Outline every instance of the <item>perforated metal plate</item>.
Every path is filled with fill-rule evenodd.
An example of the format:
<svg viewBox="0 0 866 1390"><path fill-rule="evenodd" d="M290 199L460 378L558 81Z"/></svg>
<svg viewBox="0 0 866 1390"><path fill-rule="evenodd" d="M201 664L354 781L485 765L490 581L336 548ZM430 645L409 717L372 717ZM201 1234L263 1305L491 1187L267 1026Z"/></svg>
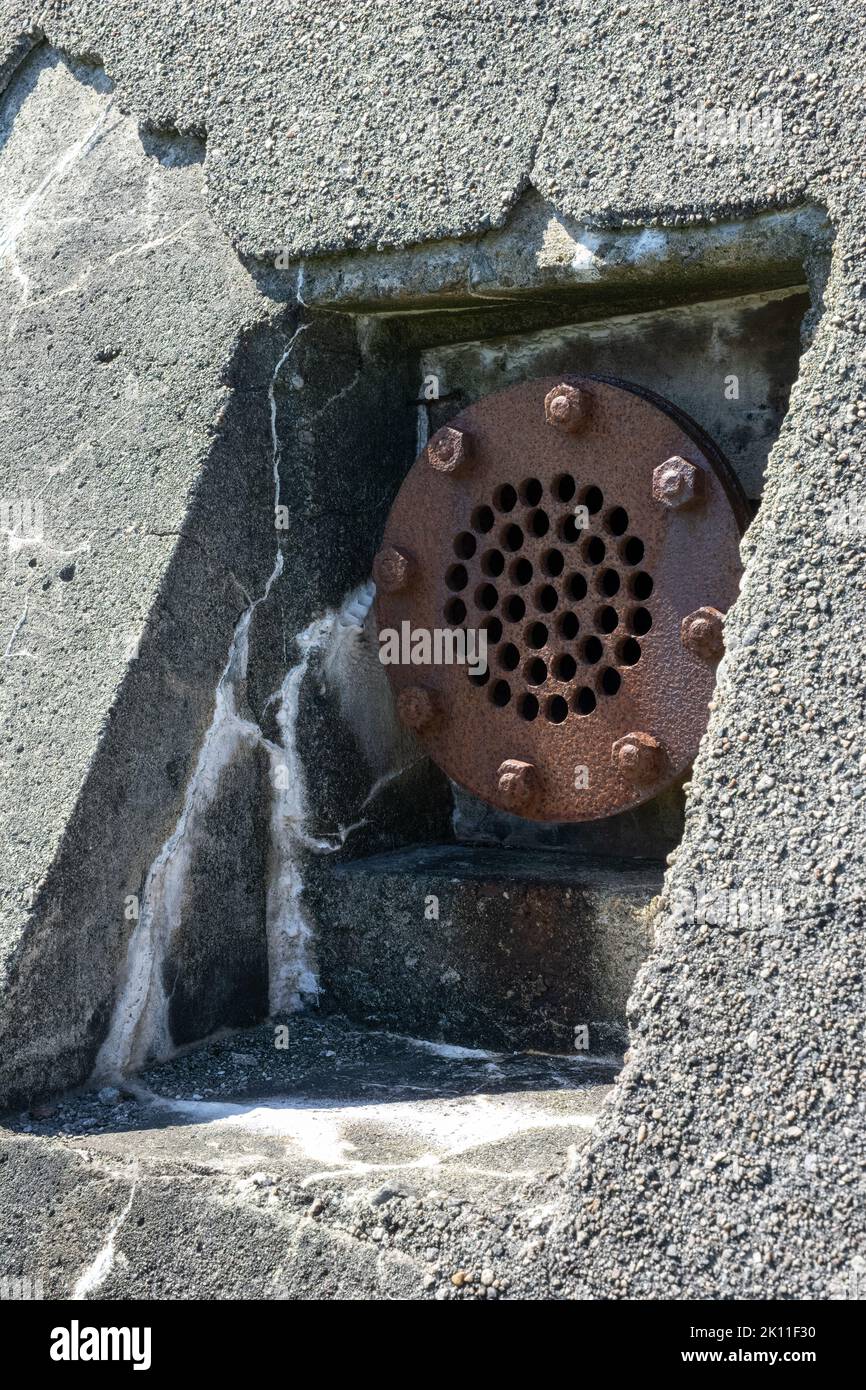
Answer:
<svg viewBox="0 0 866 1390"><path fill-rule="evenodd" d="M738 542L747 518L746 504L726 462L702 431L673 405L626 382L573 376L529 382L480 400L433 437L411 469L394 503L375 568L379 628L401 634L403 656L425 656L422 634L430 634L430 661L387 665L401 716L451 778L492 804L536 820L579 821L613 814L658 794L689 767L705 727L721 644L721 618L736 595L740 571ZM487 634L488 670L478 675L454 661L449 639L432 640L443 631Z"/></svg>

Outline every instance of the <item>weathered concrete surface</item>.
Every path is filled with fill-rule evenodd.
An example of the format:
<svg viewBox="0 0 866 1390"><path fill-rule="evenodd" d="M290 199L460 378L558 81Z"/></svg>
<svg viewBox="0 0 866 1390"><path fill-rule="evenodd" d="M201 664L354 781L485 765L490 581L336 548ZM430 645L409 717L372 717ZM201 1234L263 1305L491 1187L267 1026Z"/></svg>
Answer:
<svg viewBox="0 0 866 1390"><path fill-rule="evenodd" d="M635 974L651 946L651 904L662 883L662 866L648 861L591 860L555 853L492 850L455 846L429 846L349 861L309 876L308 899L318 927L321 1006L377 1027L408 1029L413 1035L469 1045L568 1052L576 1046L576 1028L585 1027L592 1052L608 1052L624 1045L625 1008Z"/></svg>
<svg viewBox="0 0 866 1390"><path fill-rule="evenodd" d="M16 1100L84 1081L96 1064L104 1075L224 1026L245 1026L314 987L293 894L295 851L339 849L341 827L330 820L326 775L314 783L311 844L295 846L294 826L305 810L281 719L297 693L286 670L309 659L289 642L369 575L376 528L356 521L381 509L415 426L409 411L402 432L391 424L400 371L369 368L365 398L352 399L361 360L353 324L329 320L308 332L316 379L299 391L305 360L294 321L259 291L203 208L202 147L195 139L144 135L121 113L106 74L42 46L25 56L4 96L0 178L3 273L10 307L0 408L5 427L0 482L4 531L0 598L3 779L0 1096ZM347 825L383 766L359 762L342 795ZM335 396L352 468L332 467ZM329 618L319 636L339 666L341 625ZM274 510L284 483L289 519L278 531ZM371 430L367 411L378 389L380 430ZM390 814L409 824L398 793ZM308 542L313 525L322 547L316 555Z"/></svg>
<svg viewBox="0 0 866 1390"><path fill-rule="evenodd" d="M576 220L696 221L813 198L841 214L856 195L861 57L845 0L759 4L734 10L717 0L698 9L686 0L664 7L647 0L604 10L560 0L520 8L442 0L422 20L408 0L336 0L324 16L296 0L282 0L265 14L241 6L186 3L167 12L160 0L55 6L3 0L3 31L11 41L30 24L41 25L55 44L100 55L134 114L162 125L207 134L209 199L215 218L253 254L269 255L284 247L298 255L479 233L504 221L518 193L530 183ZM785 138L775 147L685 150L674 143L676 107L701 107L710 93L717 106L779 105Z"/></svg>
<svg viewBox="0 0 866 1390"><path fill-rule="evenodd" d="M230 365L245 325L263 317L263 300L203 208L201 148L193 139L140 139L134 122L122 116L104 74L40 48L23 64L3 99L0 177L4 293L8 307L0 404L4 440L0 494L8 504L2 555L3 944L2 1093L23 1095L85 1078L105 1029L145 873L178 813L235 624L273 565L273 539L259 519L270 511L270 440L262 365L248 358L233 379ZM231 414L217 424L231 385L260 390L260 427L241 436ZM28 526L14 510L22 506L43 519Z"/></svg>
<svg viewBox="0 0 866 1390"><path fill-rule="evenodd" d="M216 220L252 256L287 246L297 255L448 235L479 238L529 183L570 218L614 226L630 220L690 229L699 221L810 201L826 209L836 232L832 272L810 322L815 329L767 475L763 509L748 538L746 587L729 629L738 642L727 663L715 717L694 774L684 843L669 880L670 892L764 889L782 895L783 915L759 906L754 928L723 931L668 911L659 949L636 990L633 1056L556 1230L546 1236L546 1271L534 1263L526 1288L603 1296L832 1296L856 1271L865 1235L857 1186L863 1158L862 1075L863 767L862 601L857 586L863 563L866 504L861 454L866 402L862 148L864 44L841 0L807 3L619 5L613 12L557 2L514 13L442 1L423 30L413 5L333 5L324 19L301 4L256 14L201 5L124 4L100 6L3 4L0 19L12 54L24 27L41 22L53 42L102 57L123 101L152 121L208 134L208 195ZM708 99L728 108L772 103L781 110L782 138L762 148L674 145L675 106L698 108ZM352 97L368 84L376 99L365 113Z"/></svg>
<svg viewBox="0 0 866 1390"><path fill-rule="evenodd" d="M37 1119L24 1113L0 1129L0 1226L7 1238L0 1247L0 1276L40 1280L44 1298L319 1299L507 1298L522 1269L534 1267L563 1184L591 1131L619 1058L546 1057L449 1048L295 1016L284 1024L236 1035L146 1073L132 1091L108 1090L68 1099Z"/></svg>

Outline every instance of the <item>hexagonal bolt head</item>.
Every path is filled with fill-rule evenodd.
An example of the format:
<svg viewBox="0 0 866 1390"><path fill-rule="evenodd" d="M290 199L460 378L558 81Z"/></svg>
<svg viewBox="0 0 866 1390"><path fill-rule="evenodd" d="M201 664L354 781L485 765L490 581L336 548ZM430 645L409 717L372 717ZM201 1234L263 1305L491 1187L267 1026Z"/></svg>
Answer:
<svg viewBox="0 0 866 1390"><path fill-rule="evenodd" d="M440 712L438 701L434 691L420 686L412 686L402 689L397 698L397 714L404 726L415 731L421 730L432 723Z"/></svg>
<svg viewBox="0 0 866 1390"><path fill-rule="evenodd" d="M719 610L711 607L701 607L685 617L681 624L681 640L688 650L704 660L713 661L719 660L724 652L723 628L724 616Z"/></svg>
<svg viewBox="0 0 866 1390"><path fill-rule="evenodd" d="M498 767L497 778L499 795L512 811L519 813L530 805L538 788L538 776L536 767L531 763L516 759L507 759Z"/></svg>
<svg viewBox="0 0 866 1390"><path fill-rule="evenodd" d="M546 395L544 403L545 417L547 423L568 433L575 433L586 423L588 412L588 393L574 386L564 383L555 387Z"/></svg>
<svg viewBox="0 0 866 1390"><path fill-rule="evenodd" d="M653 473L652 488L654 500L671 509L683 508L703 500L705 493L705 475L703 469L679 456L673 456L655 468Z"/></svg>
<svg viewBox="0 0 866 1390"><path fill-rule="evenodd" d="M467 432L447 425L435 433L428 442L427 451L430 464L439 472L451 474L464 467L471 457L472 451L471 437Z"/></svg>
<svg viewBox="0 0 866 1390"><path fill-rule="evenodd" d="M663 771L665 755L661 744L652 736L642 732L633 732L622 737L614 742L611 750L612 762L622 775L630 781L637 783L649 783L657 779Z"/></svg>
<svg viewBox="0 0 866 1390"><path fill-rule="evenodd" d="M393 594L407 587L411 580L415 568L413 558L409 552L393 546L384 546L375 557L373 564L373 577L379 591L388 594Z"/></svg>

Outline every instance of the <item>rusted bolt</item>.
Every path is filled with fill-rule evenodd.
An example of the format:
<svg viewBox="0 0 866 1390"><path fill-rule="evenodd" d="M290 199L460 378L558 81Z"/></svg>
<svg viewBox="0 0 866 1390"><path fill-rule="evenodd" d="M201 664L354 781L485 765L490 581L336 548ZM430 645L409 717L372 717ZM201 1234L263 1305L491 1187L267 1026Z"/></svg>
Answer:
<svg viewBox="0 0 866 1390"><path fill-rule="evenodd" d="M501 763L497 772L498 790L500 796L510 809L516 812L526 809L532 801L538 786L538 777L536 768L532 763L516 759L508 759Z"/></svg>
<svg viewBox="0 0 866 1390"><path fill-rule="evenodd" d="M373 563L373 576L378 590L387 594L393 594L407 587L412 577L414 566L413 558L409 552L397 547L385 546L377 554Z"/></svg>
<svg viewBox="0 0 866 1390"><path fill-rule="evenodd" d="M681 624L681 640L687 649L703 659L714 661L720 659L724 652L723 631L724 614L712 607L701 607L685 617Z"/></svg>
<svg viewBox="0 0 866 1390"><path fill-rule="evenodd" d="M671 509L683 508L702 500L705 492L705 476L703 470L680 456L673 456L656 467L653 474L653 499Z"/></svg>
<svg viewBox="0 0 866 1390"><path fill-rule="evenodd" d="M429 461L434 468L443 473L454 473L463 467L472 455L471 438L466 432L451 426L445 426L435 433L428 442L427 449Z"/></svg>
<svg viewBox="0 0 866 1390"><path fill-rule="evenodd" d="M647 783L654 781L662 772L664 761L664 751L660 743L650 735L642 732L634 732L621 737L613 743L611 751L613 763L622 775L632 782Z"/></svg>
<svg viewBox="0 0 866 1390"><path fill-rule="evenodd" d="M402 724L412 730L420 730L430 725L439 713L439 704L434 691L420 686L410 686L399 692L397 699L397 712Z"/></svg>
<svg viewBox="0 0 866 1390"><path fill-rule="evenodd" d="M578 431L587 419L587 393L574 386L563 383L553 388L544 398L545 417L548 424L570 433Z"/></svg>

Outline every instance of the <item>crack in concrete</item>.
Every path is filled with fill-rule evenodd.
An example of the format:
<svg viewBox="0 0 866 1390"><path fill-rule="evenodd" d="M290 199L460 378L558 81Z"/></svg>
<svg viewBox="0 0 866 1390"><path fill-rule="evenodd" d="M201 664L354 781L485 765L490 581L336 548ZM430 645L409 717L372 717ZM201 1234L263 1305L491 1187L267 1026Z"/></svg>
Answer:
<svg viewBox="0 0 866 1390"><path fill-rule="evenodd" d="M102 1245L91 1263L78 1278L70 1296L72 1300L86 1299L103 1285L114 1267L116 1255L115 1245L118 1234L129 1216L138 1187L138 1165L134 1175L127 1203L111 1224Z"/></svg>
<svg viewBox="0 0 866 1390"><path fill-rule="evenodd" d="M19 633L26 622L28 613L29 601L29 596L25 601L24 609L16 622L3 654L4 659L10 658L12 650Z"/></svg>
<svg viewBox="0 0 866 1390"><path fill-rule="evenodd" d="M50 187L61 179L72 166L87 155L107 117L113 109L114 101L113 97L102 110L96 120L80 139L67 148L43 177L32 193L24 199L13 216L0 231L0 259L8 260L14 277L22 287L22 303L29 301L30 279L17 260L17 242L28 223L33 212Z"/></svg>

